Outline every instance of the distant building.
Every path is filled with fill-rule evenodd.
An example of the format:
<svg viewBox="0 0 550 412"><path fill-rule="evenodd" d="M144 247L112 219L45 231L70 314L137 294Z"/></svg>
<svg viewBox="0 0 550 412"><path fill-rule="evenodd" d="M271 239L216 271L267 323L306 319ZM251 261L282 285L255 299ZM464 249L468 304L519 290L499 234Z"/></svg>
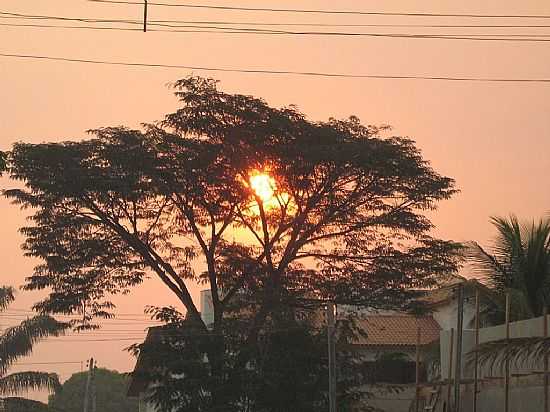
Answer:
<svg viewBox="0 0 550 412"><path fill-rule="evenodd" d="M200 292L200 309L201 317L204 323L208 326L214 323L214 313L212 301L212 295L210 289L205 289Z"/></svg>
<svg viewBox="0 0 550 412"><path fill-rule="evenodd" d="M150 367L147 357L140 355L137 360L127 393L128 396L138 398L138 412L156 412L156 408L146 400L147 394L150 387L150 382L146 379L145 373ZM149 327L144 343L149 343L161 338L162 333L162 329L161 325L156 327Z"/></svg>

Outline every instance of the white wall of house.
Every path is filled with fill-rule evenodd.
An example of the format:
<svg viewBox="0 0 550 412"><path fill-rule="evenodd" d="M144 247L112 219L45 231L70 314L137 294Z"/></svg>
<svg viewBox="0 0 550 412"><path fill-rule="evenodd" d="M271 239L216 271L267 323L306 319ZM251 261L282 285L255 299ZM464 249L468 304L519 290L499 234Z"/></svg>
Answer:
<svg viewBox="0 0 550 412"><path fill-rule="evenodd" d="M544 336L544 317L539 317L510 323L510 338ZM468 362L467 355L475 347L475 331L471 329L463 331L462 360L462 365L463 377L470 377L474 375L471 366ZM450 345L450 331L442 329L440 337L441 375L444 377L448 377ZM504 339L506 335L505 325L500 325L484 328L480 328L480 343ZM515 364L511 366L511 373L531 371L534 370L543 370L542 365L529 365L523 369L521 364L517 368ZM488 367L481 370L479 376L501 376L502 372L496 367L492 371ZM453 341L454 350L456 355L456 332ZM453 375L454 369L455 358L453 355Z"/></svg>
<svg viewBox="0 0 550 412"><path fill-rule="evenodd" d="M543 411L544 393L544 386L540 383L531 383L527 385L517 385L513 380L510 388L509 403L509 412L536 412ZM477 411L504 411L504 389L503 385L492 384L492 386L482 385L477 397ZM473 391L471 387L467 387L462 395L461 408L461 412L472 412L472 405Z"/></svg>
<svg viewBox="0 0 550 412"><path fill-rule="evenodd" d="M207 326L212 324L214 321L214 313L212 301L212 297L210 289L200 291L200 309L201 317Z"/></svg>
<svg viewBox="0 0 550 412"><path fill-rule="evenodd" d="M446 303L436 306L432 314L433 317L443 330L450 330L451 328L456 329L457 323L458 306L456 300L452 300ZM472 327L475 319L475 305L472 299L465 299L463 315L463 329L467 329Z"/></svg>

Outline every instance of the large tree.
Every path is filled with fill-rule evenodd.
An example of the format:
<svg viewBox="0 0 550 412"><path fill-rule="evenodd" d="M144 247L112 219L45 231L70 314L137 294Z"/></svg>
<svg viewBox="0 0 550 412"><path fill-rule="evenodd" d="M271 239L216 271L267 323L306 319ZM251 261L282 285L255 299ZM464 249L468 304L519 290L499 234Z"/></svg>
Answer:
<svg viewBox="0 0 550 412"><path fill-rule="evenodd" d="M50 336L60 336L70 325L60 322L47 315L37 315L22 322L18 325L6 328L0 335L0 396L12 395L35 389L45 389L53 392L59 388L59 380L56 374L46 372L26 371L9 373L10 368L21 358L31 354L34 346L40 341ZM10 287L0 287L0 311L5 310L14 299L14 290Z"/></svg>
<svg viewBox="0 0 550 412"><path fill-rule="evenodd" d="M109 296L127 292L148 276L155 276L178 297L191 327L214 342L207 348L210 374L218 384L206 392L209 403L226 406L231 403L219 389L221 380L230 379L248 364L263 330L275 322L281 307L327 300L379 307L397 307L408 303L418 288L433 285L441 274L456 270L455 244L430 237L432 225L424 213L455 193L453 180L435 173L409 138L381 136L387 130L361 124L357 118L312 122L294 107L274 109L258 98L221 92L214 80L192 77L174 83L182 107L155 125L146 125L142 131L118 127L93 130L91 140L38 144L17 143L7 155L7 168L11 177L25 186L4 193L22 207L33 208L32 224L24 229L26 254L44 260L28 279L26 289L50 289L50 294L35 308L54 313L82 313L84 327L90 327L96 317L108 317L113 307ZM206 325L190 295L189 284L204 282L211 290L214 315L213 325ZM227 350L226 333L234 300L247 301L246 324L240 328L237 349ZM196 273L193 260L200 260L207 270Z"/></svg>

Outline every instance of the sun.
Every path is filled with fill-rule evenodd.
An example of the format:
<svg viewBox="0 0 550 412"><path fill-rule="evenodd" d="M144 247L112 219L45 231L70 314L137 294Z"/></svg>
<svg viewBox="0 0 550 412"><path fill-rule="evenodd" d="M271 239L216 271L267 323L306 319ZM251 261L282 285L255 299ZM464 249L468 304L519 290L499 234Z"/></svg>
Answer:
<svg viewBox="0 0 550 412"><path fill-rule="evenodd" d="M276 187L275 184L275 180L268 174L259 172L254 174L249 177L250 186L255 193L264 203L269 201L273 198Z"/></svg>

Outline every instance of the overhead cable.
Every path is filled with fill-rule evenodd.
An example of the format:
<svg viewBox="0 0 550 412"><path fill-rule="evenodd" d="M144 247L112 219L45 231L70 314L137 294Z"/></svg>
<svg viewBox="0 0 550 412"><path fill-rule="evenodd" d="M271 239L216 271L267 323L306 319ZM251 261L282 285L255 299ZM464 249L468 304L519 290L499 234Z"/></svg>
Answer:
<svg viewBox="0 0 550 412"><path fill-rule="evenodd" d="M226 34L247 34L264 35L325 36L388 38L427 39L452 40L477 41L504 42L526 42L543 43L550 42L550 34L473 34L469 35L451 34L416 34L394 33L368 33L346 32L304 32L258 29L220 27L210 26L189 25L177 27L187 27L191 29L172 29L168 30L158 29L148 29L148 31L175 33L203 33ZM21 27L71 29L102 30L127 31L142 31L138 28L116 27L86 26L47 25L41 24L24 24L0 23L0 26L13 27ZM161 24L150 24L152 26Z"/></svg>
<svg viewBox="0 0 550 412"><path fill-rule="evenodd" d="M239 26L287 26L332 27L381 27L393 28L397 27L406 28L550 28L550 24L381 24L349 23L325 23L303 22L275 22L241 21L213 20L153 20L149 19L147 23L169 23L192 24L234 25ZM51 20L74 21L93 23L119 23L141 25L143 20L119 19L108 19L42 15L7 12L0 12L0 18L42 20Z"/></svg>
<svg viewBox="0 0 550 412"><path fill-rule="evenodd" d="M411 12L362 11L348 10L330 10L308 9L274 8L245 7L231 6L179 3L153 2L148 2L148 5L168 7L177 7L224 10L263 12L292 13L323 14L367 15L400 16L423 17L455 17L478 18L514 18L537 19L550 19L550 15L534 14L486 14L464 13L445 13ZM116 4L137 5L143 6L143 2L124 0L87 0L91 2Z"/></svg>
<svg viewBox="0 0 550 412"><path fill-rule="evenodd" d="M273 75L289 75L315 77L338 78L369 79L410 80L425 80L463 82L515 83L550 83L550 78L506 78L484 77L450 76L422 75L398 75L376 74L360 74L328 72L302 71L261 69L245 69L199 66L169 64L114 61L59 57L42 55L22 54L0 52L0 57L49 61L80 63L99 65L106 65L130 67L137 67L171 69L178 69L217 72Z"/></svg>

